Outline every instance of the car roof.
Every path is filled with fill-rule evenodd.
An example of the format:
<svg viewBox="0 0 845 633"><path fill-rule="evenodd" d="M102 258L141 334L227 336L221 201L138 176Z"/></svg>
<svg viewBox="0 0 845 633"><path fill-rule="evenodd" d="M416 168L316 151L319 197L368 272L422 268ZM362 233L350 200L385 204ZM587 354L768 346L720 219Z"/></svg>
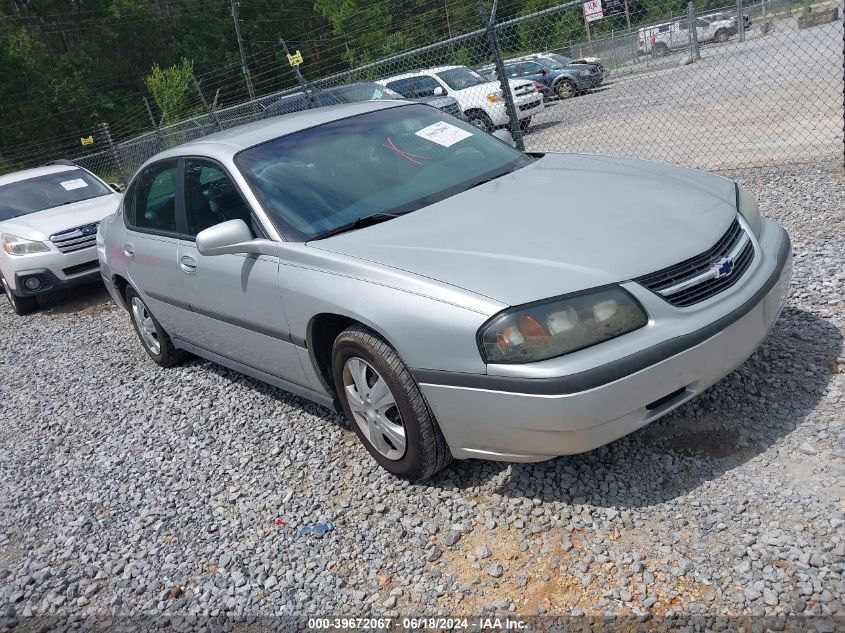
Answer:
<svg viewBox="0 0 845 633"><path fill-rule="evenodd" d="M169 149L156 155L144 163L145 165L158 160L194 154L225 159L242 150L285 135L334 121L365 113L396 107L414 105L413 101L381 100L342 104L304 110L227 129Z"/></svg>
<svg viewBox="0 0 845 633"><path fill-rule="evenodd" d="M70 170L81 169L81 167L74 165L47 165L23 170L0 175L0 186L37 177Z"/></svg>

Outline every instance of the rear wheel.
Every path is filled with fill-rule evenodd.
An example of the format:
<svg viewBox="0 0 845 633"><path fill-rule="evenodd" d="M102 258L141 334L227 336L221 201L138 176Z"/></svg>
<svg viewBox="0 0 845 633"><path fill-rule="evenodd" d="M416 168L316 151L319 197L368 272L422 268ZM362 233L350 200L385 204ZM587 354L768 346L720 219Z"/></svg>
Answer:
<svg viewBox="0 0 845 633"><path fill-rule="evenodd" d="M718 29L714 35L714 41L721 43L725 42L729 39L730 35L729 31L726 29Z"/></svg>
<svg viewBox="0 0 845 633"><path fill-rule="evenodd" d="M666 56L669 52L669 46L662 42L659 42L654 45L654 51L657 56Z"/></svg>
<svg viewBox="0 0 845 633"><path fill-rule="evenodd" d="M452 459L444 437L419 388L407 367L392 347L368 328L356 325L345 330L336 339L333 347L332 362L334 382L345 414L353 429L374 459L386 470L396 476L413 480L425 479L446 467Z"/></svg>
<svg viewBox="0 0 845 633"><path fill-rule="evenodd" d="M37 298L33 296L16 296L9 286L5 278L0 275L0 280L3 290L12 309L17 315L21 316L29 314L38 309Z"/></svg>
<svg viewBox="0 0 845 633"><path fill-rule="evenodd" d="M567 99L574 96L576 93L576 88L573 82L566 80L561 80L556 84L554 88L555 92L559 99Z"/></svg>
<svg viewBox="0 0 845 633"><path fill-rule="evenodd" d="M493 131L494 127L492 120L484 112L478 111L472 111L467 113L467 121L472 125L489 133Z"/></svg>
<svg viewBox="0 0 845 633"><path fill-rule="evenodd" d="M163 367L170 367L179 363L184 359L184 352L175 348L170 338L152 314L137 292L132 288L128 288L126 292L126 303L129 309L133 325L144 349L153 361Z"/></svg>

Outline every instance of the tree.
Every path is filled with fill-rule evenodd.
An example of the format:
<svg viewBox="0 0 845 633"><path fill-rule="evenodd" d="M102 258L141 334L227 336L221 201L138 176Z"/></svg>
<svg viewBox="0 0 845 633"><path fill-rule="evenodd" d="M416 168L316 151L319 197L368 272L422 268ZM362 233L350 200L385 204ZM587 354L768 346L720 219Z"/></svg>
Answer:
<svg viewBox="0 0 845 633"><path fill-rule="evenodd" d="M189 92L191 88L191 77L193 73L193 62L183 57L180 63L163 69L157 64L153 66L150 72L144 79L146 85L162 113L165 124L175 123L185 114Z"/></svg>

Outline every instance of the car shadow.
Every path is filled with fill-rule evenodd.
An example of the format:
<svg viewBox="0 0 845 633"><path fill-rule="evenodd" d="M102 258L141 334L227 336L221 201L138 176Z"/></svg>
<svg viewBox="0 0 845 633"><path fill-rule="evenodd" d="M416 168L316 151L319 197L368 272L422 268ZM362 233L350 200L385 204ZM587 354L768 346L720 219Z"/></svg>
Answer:
<svg viewBox="0 0 845 633"><path fill-rule="evenodd" d="M463 490L483 485L492 480L497 482L495 493L514 498L535 498L604 507L627 508L652 506L682 496L762 453L801 424L819 402L836 368L844 337L833 324L813 314L787 307L767 339L749 360L710 389L654 423L608 445L586 453L560 457L541 463L513 464L475 460L461 461L424 483L431 486Z"/></svg>
<svg viewBox="0 0 845 633"><path fill-rule="evenodd" d="M93 308L100 308L113 301L101 281L94 282L48 292L38 298L39 311L49 314L72 314Z"/></svg>
<svg viewBox="0 0 845 633"><path fill-rule="evenodd" d="M528 130L523 132L523 136L529 136L534 133L545 130L552 127L559 125L560 121L550 121L546 122L532 125Z"/></svg>

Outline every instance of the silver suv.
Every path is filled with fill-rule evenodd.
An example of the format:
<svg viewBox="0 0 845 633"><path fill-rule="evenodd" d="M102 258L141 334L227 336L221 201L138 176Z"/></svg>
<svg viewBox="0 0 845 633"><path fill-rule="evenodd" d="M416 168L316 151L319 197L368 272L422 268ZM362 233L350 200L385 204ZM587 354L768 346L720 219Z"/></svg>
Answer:
<svg viewBox="0 0 845 633"><path fill-rule="evenodd" d="M14 312L21 316L37 309L37 295L51 290L97 280L100 276L95 242L99 221L115 211L122 197L116 190L85 169L68 162L20 171L0 176L0 284Z"/></svg>

